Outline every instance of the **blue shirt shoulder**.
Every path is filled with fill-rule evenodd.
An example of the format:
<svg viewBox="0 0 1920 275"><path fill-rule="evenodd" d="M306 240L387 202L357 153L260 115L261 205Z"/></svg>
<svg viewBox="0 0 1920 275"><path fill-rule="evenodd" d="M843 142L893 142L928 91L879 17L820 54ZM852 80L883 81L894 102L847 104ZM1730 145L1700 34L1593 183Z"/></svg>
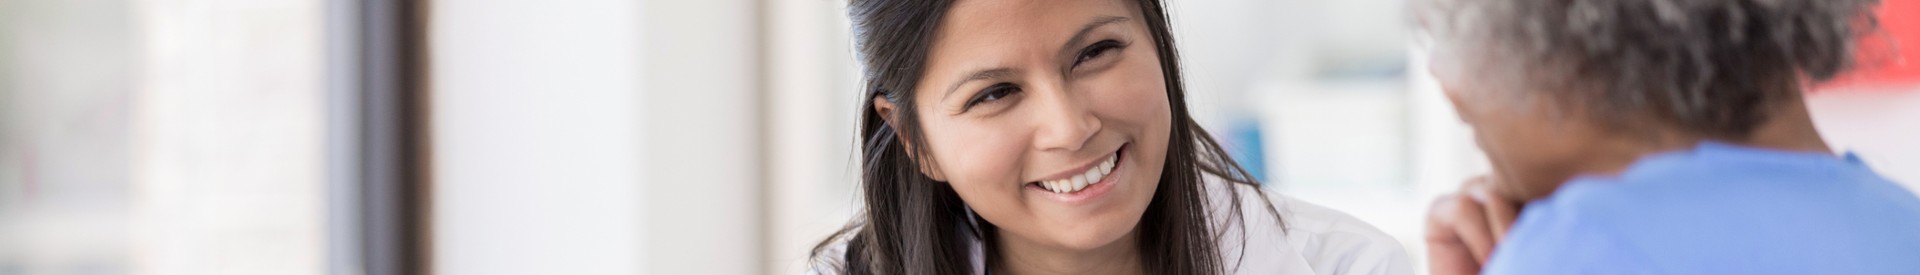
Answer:
<svg viewBox="0 0 1920 275"><path fill-rule="evenodd" d="M1877 175L1853 157L1842 158L1823 154L1778 151L1707 142L1688 150L1645 157L1617 177L1585 177L1568 182L1551 196L1528 204L1512 231L1496 249L1485 274L1920 274L1920 196Z"/></svg>

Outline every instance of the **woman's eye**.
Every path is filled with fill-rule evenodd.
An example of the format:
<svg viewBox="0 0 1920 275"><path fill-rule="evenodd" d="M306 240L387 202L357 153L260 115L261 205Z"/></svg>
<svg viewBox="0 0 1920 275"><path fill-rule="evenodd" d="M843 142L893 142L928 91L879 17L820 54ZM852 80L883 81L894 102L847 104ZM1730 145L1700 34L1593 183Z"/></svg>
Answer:
<svg viewBox="0 0 1920 275"><path fill-rule="evenodd" d="M970 108L979 104L993 102L1016 94L1020 90L1016 86L1006 83L1001 83L989 87L976 94L973 98L968 101L965 107Z"/></svg>
<svg viewBox="0 0 1920 275"><path fill-rule="evenodd" d="M1086 62L1103 56L1111 51L1124 46L1117 41L1111 40L1103 40L1087 47L1076 58L1073 64L1076 67Z"/></svg>

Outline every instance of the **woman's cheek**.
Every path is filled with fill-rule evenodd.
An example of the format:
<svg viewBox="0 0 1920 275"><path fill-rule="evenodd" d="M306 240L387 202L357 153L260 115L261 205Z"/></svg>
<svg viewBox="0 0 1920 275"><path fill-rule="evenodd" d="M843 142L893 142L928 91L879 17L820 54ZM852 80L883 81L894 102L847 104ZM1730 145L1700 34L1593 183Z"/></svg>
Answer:
<svg viewBox="0 0 1920 275"><path fill-rule="evenodd" d="M929 137L940 137L928 141L936 145L936 164L948 178L948 182L967 199L999 199L1007 195L998 195L1010 191L1018 191L1020 155L1024 148L1013 136L1008 135L1009 129L1001 129L987 125L975 124L971 125L950 125L944 129L957 130L940 135L929 131Z"/></svg>
<svg viewBox="0 0 1920 275"><path fill-rule="evenodd" d="M1166 84L1160 68L1150 49L1136 49L1147 54L1130 54L1111 70L1092 77L1083 83L1088 86L1087 92L1095 103L1096 112L1117 119L1129 124L1142 125L1150 121L1170 121L1171 117Z"/></svg>
<svg viewBox="0 0 1920 275"><path fill-rule="evenodd" d="M1033 217L1020 198L1023 186L1019 177L1019 150L1008 141L991 138L969 140L962 139L964 143L945 155L957 156L950 162L948 174L955 176L949 183L961 200L979 215L992 223L1012 225L1030 224Z"/></svg>

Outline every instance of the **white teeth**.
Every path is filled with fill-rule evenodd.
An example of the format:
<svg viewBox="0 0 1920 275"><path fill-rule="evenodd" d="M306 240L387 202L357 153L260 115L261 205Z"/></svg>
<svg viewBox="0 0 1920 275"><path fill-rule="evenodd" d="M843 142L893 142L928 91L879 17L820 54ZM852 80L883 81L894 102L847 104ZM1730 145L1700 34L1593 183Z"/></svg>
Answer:
<svg viewBox="0 0 1920 275"><path fill-rule="evenodd" d="M1088 184L1098 183L1104 176L1105 173L1096 168L1088 170L1084 175Z"/></svg>
<svg viewBox="0 0 1920 275"><path fill-rule="evenodd" d="M1088 186L1099 182L1111 173L1116 164L1117 156L1109 156L1106 160L1082 173L1063 179L1039 182L1038 185L1044 189L1058 193L1068 193L1080 191Z"/></svg>
<svg viewBox="0 0 1920 275"><path fill-rule="evenodd" d="M1071 189L1069 190L1077 191L1085 187L1089 183L1084 175L1077 175L1072 177L1071 178Z"/></svg>
<svg viewBox="0 0 1920 275"><path fill-rule="evenodd" d="M1117 156L1109 157L1109 159L1101 164L1100 167L1101 174L1111 173L1111 171L1114 167Z"/></svg>

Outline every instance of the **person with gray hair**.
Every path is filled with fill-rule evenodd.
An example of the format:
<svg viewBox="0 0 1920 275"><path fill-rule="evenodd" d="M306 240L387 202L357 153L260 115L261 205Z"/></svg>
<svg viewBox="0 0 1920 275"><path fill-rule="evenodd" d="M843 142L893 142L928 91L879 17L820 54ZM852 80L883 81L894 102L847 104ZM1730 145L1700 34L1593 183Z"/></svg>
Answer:
<svg viewBox="0 0 1920 275"><path fill-rule="evenodd" d="M1851 154L1837 154L1819 137L1802 99L1807 87L1832 79L1853 66L1854 43L1877 28L1871 12L1877 0L1427 0L1416 5L1435 57L1430 69L1492 163L1494 173L1464 185L1460 194L1441 198L1429 213L1427 239L1433 274L1920 274L1920 197L1877 174Z"/></svg>

